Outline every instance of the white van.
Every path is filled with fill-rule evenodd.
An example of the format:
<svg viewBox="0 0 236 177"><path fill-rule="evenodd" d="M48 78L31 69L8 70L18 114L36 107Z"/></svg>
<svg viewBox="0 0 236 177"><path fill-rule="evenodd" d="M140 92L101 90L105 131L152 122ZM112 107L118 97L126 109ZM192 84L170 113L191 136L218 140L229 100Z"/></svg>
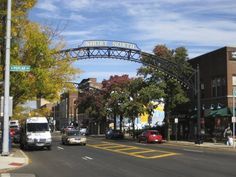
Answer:
<svg viewBox="0 0 236 177"><path fill-rule="evenodd" d="M17 120L10 120L9 123L9 128L19 128L19 121Z"/></svg>
<svg viewBox="0 0 236 177"><path fill-rule="evenodd" d="M26 119L23 126L22 125L21 130L20 145L22 149L27 149L31 147L47 147L48 150L52 149L51 148L52 141L51 134L49 128L49 124L46 118L47 117L32 117Z"/></svg>

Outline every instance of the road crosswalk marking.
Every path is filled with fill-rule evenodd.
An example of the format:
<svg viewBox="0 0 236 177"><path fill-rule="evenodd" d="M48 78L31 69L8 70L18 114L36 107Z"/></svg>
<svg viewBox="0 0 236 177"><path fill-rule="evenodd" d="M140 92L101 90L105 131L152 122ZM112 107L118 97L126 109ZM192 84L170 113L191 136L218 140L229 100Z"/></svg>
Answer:
<svg viewBox="0 0 236 177"><path fill-rule="evenodd" d="M120 144L116 143L112 143L104 141L102 143L96 144L88 144L89 147L91 147L95 148L109 151L122 154L140 158L147 159L153 159L167 157L177 155L179 155L179 153L171 152L167 151L157 150L146 148L134 146Z"/></svg>

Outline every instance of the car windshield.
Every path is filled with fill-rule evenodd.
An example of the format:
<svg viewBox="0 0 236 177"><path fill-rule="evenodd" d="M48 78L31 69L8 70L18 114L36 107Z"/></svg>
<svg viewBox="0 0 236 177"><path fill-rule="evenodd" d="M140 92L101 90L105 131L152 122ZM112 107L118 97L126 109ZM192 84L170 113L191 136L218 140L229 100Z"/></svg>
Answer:
<svg viewBox="0 0 236 177"><path fill-rule="evenodd" d="M153 135L158 135L158 132L156 131L151 131L150 134Z"/></svg>
<svg viewBox="0 0 236 177"><path fill-rule="evenodd" d="M78 131L68 131L67 134L69 136L76 136L80 135L80 132Z"/></svg>
<svg viewBox="0 0 236 177"><path fill-rule="evenodd" d="M49 128L48 123L29 123L28 122L27 127L28 132L32 132L43 131L49 131Z"/></svg>

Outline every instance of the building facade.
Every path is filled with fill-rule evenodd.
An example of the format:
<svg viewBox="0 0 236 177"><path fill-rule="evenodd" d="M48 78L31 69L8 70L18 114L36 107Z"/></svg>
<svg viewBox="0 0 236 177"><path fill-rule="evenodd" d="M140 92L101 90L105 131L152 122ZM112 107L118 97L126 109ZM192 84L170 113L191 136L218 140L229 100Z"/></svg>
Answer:
<svg viewBox="0 0 236 177"><path fill-rule="evenodd" d="M200 77L201 109L201 128L204 131L201 131L209 137L214 137L218 139L222 139L224 130L231 122L233 103L233 88L236 87L236 47L224 47L208 53L207 53L189 60L189 62L195 70L199 65ZM196 132L196 125L192 120L192 124L195 130L191 130Z"/></svg>
<svg viewBox="0 0 236 177"><path fill-rule="evenodd" d="M61 94L60 100L52 109L54 119L56 122L56 129L59 130L64 126L66 126L74 122L76 122L76 100L78 97L78 92L63 92L65 93Z"/></svg>

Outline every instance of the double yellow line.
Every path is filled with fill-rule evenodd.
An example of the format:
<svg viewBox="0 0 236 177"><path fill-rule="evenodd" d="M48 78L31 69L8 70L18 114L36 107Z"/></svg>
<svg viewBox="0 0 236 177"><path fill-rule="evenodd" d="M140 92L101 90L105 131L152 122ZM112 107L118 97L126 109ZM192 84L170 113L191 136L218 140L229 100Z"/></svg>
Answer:
<svg viewBox="0 0 236 177"><path fill-rule="evenodd" d="M144 148L133 146L126 145L114 143L104 142L103 142L99 144L88 144L89 147L91 147L95 148L109 151L122 154L131 156L146 159L153 159L166 157L170 156L179 155L178 153L171 152Z"/></svg>

